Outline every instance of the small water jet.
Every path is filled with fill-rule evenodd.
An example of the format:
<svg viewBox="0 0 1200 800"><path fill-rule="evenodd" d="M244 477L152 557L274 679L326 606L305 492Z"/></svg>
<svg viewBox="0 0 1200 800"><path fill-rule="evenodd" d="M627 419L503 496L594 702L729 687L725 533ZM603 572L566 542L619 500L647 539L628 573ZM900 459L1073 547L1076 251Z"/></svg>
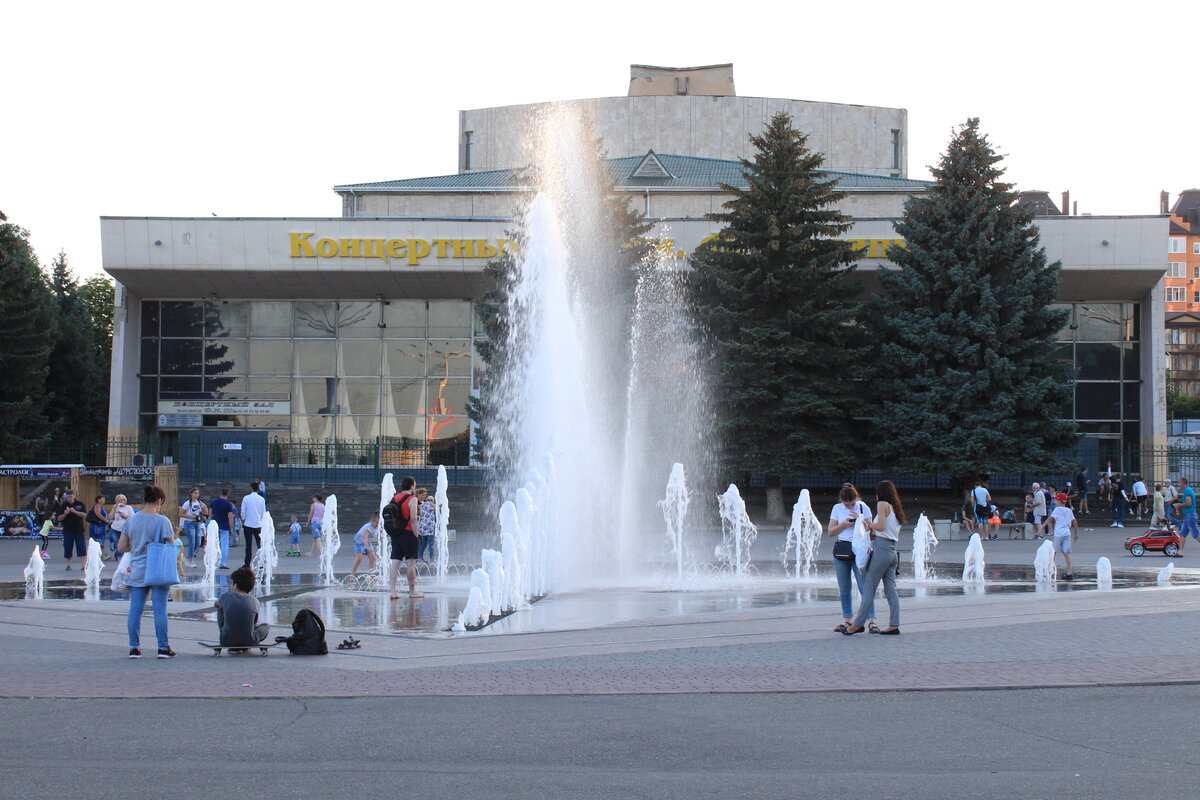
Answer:
<svg viewBox="0 0 1200 800"><path fill-rule="evenodd" d="M684 466L680 463L674 463L669 476L664 499L659 501L666 527L666 533L675 563L676 581L682 581L684 570L684 525L690 500L690 494L687 486Z"/></svg>
<svg viewBox="0 0 1200 800"><path fill-rule="evenodd" d="M83 578L85 586L85 600L99 600L101 575L103 568L103 562L101 557L102 551L100 544L94 539L88 538L87 553L83 569L84 573Z"/></svg>
<svg viewBox="0 0 1200 800"><path fill-rule="evenodd" d="M782 558L786 571L788 554L794 548L796 553L795 570L794 574L796 578L808 578L811 574L815 558L824 529L812 509L809 489L802 489L792 512L791 524L788 530Z"/></svg>
<svg viewBox="0 0 1200 800"><path fill-rule="evenodd" d="M973 533L964 554L964 564L962 576L962 580L967 583L980 583L984 582L985 558L985 553L978 533Z"/></svg>
<svg viewBox="0 0 1200 800"><path fill-rule="evenodd" d="M1053 545L1047 540L1041 544L1036 553L1034 561L1035 573L1035 578L1038 582L1051 583L1057 581L1057 570Z"/></svg>
<svg viewBox="0 0 1200 800"><path fill-rule="evenodd" d="M200 580L200 585L207 588L206 599L210 601L215 600L215 576L221 562L221 549L218 525L215 520L209 520L205 527L205 543L203 563L205 572Z"/></svg>
<svg viewBox="0 0 1200 800"><path fill-rule="evenodd" d="M1101 557L1097 559L1096 570L1097 589L1113 589L1113 579L1111 561L1106 557Z"/></svg>
<svg viewBox="0 0 1200 800"><path fill-rule="evenodd" d="M380 522L377 529L375 545L376 559L376 566L374 572L374 584L381 587L389 586L390 575L391 551L390 540L383 523L384 518L383 509L394 499L396 492L392 473L386 473L381 484L379 512L380 516Z"/></svg>
<svg viewBox="0 0 1200 800"><path fill-rule="evenodd" d="M264 512L261 524L260 545L251 562L251 568L256 576L256 585L263 594L269 594L275 568L278 566L278 554L275 542L275 525L270 512Z"/></svg>
<svg viewBox="0 0 1200 800"><path fill-rule="evenodd" d="M485 549L481 551L481 562L489 578L490 598L484 598L489 600L492 615L501 615L504 611L505 576L502 554L498 551Z"/></svg>
<svg viewBox="0 0 1200 800"><path fill-rule="evenodd" d="M922 583L928 583L934 578L929 564L932 556L939 542L937 538L932 524L923 512L919 517L913 532L912 557L915 580Z"/></svg>
<svg viewBox="0 0 1200 800"><path fill-rule="evenodd" d="M749 518L744 501L736 485L730 484L727 490L719 496L719 506L723 537L721 544L715 549L715 557L723 564L728 566L736 577L745 575L751 560L750 548L757 536L757 529Z"/></svg>
<svg viewBox="0 0 1200 800"><path fill-rule="evenodd" d="M26 582L26 600L43 600L45 564L41 554L40 546L35 545L32 556L23 571Z"/></svg>
<svg viewBox="0 0 1200 800"><path fill-rule="evenodd" d="M1156 579L1158 586L1166 586L1170 585L1174 569L1174 563L1168 563L1165 567L1160 570L1157 575Z"/></svg>

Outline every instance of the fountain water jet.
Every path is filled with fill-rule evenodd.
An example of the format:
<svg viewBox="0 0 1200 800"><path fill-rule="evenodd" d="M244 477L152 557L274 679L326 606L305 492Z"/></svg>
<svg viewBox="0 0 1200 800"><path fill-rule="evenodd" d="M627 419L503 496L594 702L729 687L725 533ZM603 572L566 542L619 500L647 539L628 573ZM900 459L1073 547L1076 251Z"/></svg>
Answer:
<svg viewBox="0 0 1200 800"><path fill-rule="evenodd" d="M962 576L962 580L967 583L980 583L984 582L985 560L985 555L979 534L975 532L970 538L969 542L964 554L964 566Z"/></svg>
<svg viewBox="0 0 1200 800"><path fill-rule="evenodd" d="M325 585L332 585L335 581L333 566L334 557L340 549L340 536L338 530L338 504L336 495L329 495L325 504L325 514L321 532L322 548L320 556L320 567Z"/></svg>
<svg viewBox="0 0 1200 800"><path fill-rule="evenodd" d="M35 546L31 558L23 571L26 582L26 600L43 600L45 564L41 554L40 546Z"/></svg>
<svg viewBox="0 0 1200 800"><path fill-rule="evenodd" d="M205 527L205 543L203 563L205 572L200 580L200 586L207 588L206 598L209 602L215 599L215 578L221 559L221 550L218 525L215 520L209 520Z"/></svg>
<svg viewBox="0 0 1200 800"><path fill-rule="evenodd" d="M83 578L89 599L98 599L103 563L101 556L102 550L99 542L89 537L87 547L86 559L84 565L84 573Z"/></svg>
<svg viewBox="0 0 1200 800"><path fill-rule="evenodd" d="M1174 569L1174 563L1168 563L1165 567L1160 570L1157 575L1156 581L1159 586L1165 586L1170 585Z"/></svg>
<svg viewBox="0 0 1200 800"><path fill-rule="evenodd" d="M445 585L447 572L449 562L448 545L448 533L450 513L448 497L448 482L446 470L444 465L439 465L437 474L435 500L436 524L434 544L436 555L437 581L438 585Z"/></svg>
<svg viewBox="0 0 1200 800"><path fill-rule="evenodd" d="M1034 558L1035 578L1038 582L1051 583L1057 580L1057 569L1053 546L1050 541L1046 540L1039 547Z"/></svg>
<svg viewBox="0 0 1200 800"><path fill-rule="evenodd" d="M751 521L747 513L745 503L736 485L730 484L727 490L718 497L723 536L721 544L715 549L715 556L723 563L730 567L735 575L740 577L745 574L751 561L750 548L757 536L757 528Z"/></svg>
<svg viewBox="0 0 1200 800"><path fill-rule="evenodd" d="M274 569L278 566L278 555L275 540L275 525L270 512L264 512L261 524L260 547L251 560L251 568L256 574L256 586L260 589L260 593L266 594L270 592Z"/></svg>
<svg viewBox="0 0 1200 800"><path fill-rule="evenodd" d="M812 509L810 495L808 489L802 489L793 510L791 524L787 533L785 548L782 555L783 564L786 571L788 554L794 546L796 553L795 578L809 578L824 529Z"/></svg>
<svg viewBox="0 0 1200 800"><path fill-rule="evenodd" d="M672 467L667 485L665 498L659 502L666 525L666 533L675 562L676 580L681 582L683 578L684 566L684 523L690 501L690 494L687 487L684 465L676 462Z"/></svg>
<svg viewBox="0 0 1200 800"><path fill-rule="evenodd" d="M932 571L929 566L930 558L939 543L930 521L923 512L919 518L913 532L912 556L915 580L922 583L929 583L933 578Z"/></svg>
<svg viewBox="0 0 1200 800"><path fill-rule="evenodd" d="M1113 589L1113 579L1111 561L1106 557L1101 557L1097 559L1096 570L1097 589Z"/></svg>

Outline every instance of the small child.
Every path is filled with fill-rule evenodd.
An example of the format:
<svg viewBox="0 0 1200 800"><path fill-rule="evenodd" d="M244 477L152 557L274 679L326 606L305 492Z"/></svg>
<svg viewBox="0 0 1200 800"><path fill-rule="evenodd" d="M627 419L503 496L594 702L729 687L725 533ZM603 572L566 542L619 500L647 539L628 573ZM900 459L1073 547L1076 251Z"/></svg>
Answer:
<svg viewBox="0 0 1200 800"><path fill-rule="evenodd" d="M1001 523L1000 513L997 506L993 505L990 508L990 516L988 522L991 532L988 537L989 540L998 540L998 533Z"/></svg>
<svg viewBox="0 0 1200 800"><path fill-rule="evenodd" d="M291 524L289 530L289 551L285 554L290 557L294 556L296 557L301 556L299 545L299 540L301 529L297 516L293 515L291 518Z"/></svg>
<svg viewBox="0 0 1200 800"><path fill-rule="evenodd" d="M177 550L177 569L181 582L184 580L185 572L184 557L183 559L184 552L183 537L182 539L183 529L178 527L173 542Z"/></svg>
<svg viewBox="0 0 1200 800"><path fill-rule="evenodd" d="M233 571L230 576L232 590L222 594L215 604L217 610L217 622L219 629L219 643L227 647L234 646L254 647L265 640L269 634L269 625L265 623L258 623L259 613L259 602L251 593L254 588L256 580L254 571L244 566Z"/></svg>
<svg viewBox="0 0 1200 800"><path fill-rule="evenodd" d="M41 539L41 557L45 560L49 560L48 548L50 532L53 526L53 519L47 518L44 522L39 532L39 536Z"/></svg>
<svg viewBox="0 0 1200 800"><path fill-rule="evenodd" d="M368 571L373 571L375 567L375 553L373 548L372 539L378 533L379 513L374 513L370 522L363 525L355 535L354 540L356 556L351 569L350 577L354 579L363 556L367 556L369 560Z"/></svg>

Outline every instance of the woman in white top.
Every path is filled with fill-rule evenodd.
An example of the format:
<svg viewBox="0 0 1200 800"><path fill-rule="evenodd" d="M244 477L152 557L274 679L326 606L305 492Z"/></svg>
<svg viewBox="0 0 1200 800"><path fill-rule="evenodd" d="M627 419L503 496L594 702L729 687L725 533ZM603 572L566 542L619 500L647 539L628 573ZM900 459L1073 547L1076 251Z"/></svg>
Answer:
<svg viewBox="0 0 1200 800"><path fill-rule="evenodd" d="M200 499L200 490L197 486L190 491L188 500L180 506L180 519L183 530L188 539L188 545L186 566L191 568L196 566L194 559L201 541L204 519L209 514L206 506Z"/></svg>
<svg viewBox="0 0 1200 800"><path fill-rule="evenodd" d="M109 517L109 531L108 538L114 558L118 556L118 542L127 520L134 515L134 509L127 504L127 496L119 493L115 498L115 505Z"/></svg>
<svg viewBox="0 0 1200 800"><path fill-rule="evenodd" d="M869 526L873 532L872 552L864 580L862 601L857 614L851 625L843 632L847 635L862 632L878 586L882 579L889 608L889 627L878 632L883 635L899 635L899 597L896 589L897 545L901 525L907 521L894 483L888 479L876 485L877 505L876 517Z"/></svg>
<svg viewBox="0 0 1200 800"><path fill-rule="evenodd" d="M861 500L856 488L851 483L845 483L839 494L839 503L833 507L827 529L828 535L835 538L834 564L843 616L843 622L833 630L842 634L851 624L853 611L851 603L851 580L852 576L861 593L863 586L863 575L858 568L853 554L848 546L852 539L856 522L860 516L870 519L870 510ZM874 616L873 601L869 613L869 625L874 632L878 630ZM844 541L846 545L839 545L835 543Z"/></svg>

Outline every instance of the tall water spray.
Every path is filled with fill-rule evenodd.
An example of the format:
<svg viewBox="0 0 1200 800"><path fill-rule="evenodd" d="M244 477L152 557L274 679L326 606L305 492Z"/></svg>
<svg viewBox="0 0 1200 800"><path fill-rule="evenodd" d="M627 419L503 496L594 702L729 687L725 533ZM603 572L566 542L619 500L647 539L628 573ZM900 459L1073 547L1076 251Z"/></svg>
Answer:
<svg viewBox="0 0 1200 800"><path fill-rule="evenodd" d="M683 577L685 552L684 541L684 525L690 500L684 467L682 463L675 463L672 467L667 484L665 498L659 503L666 526L666 533L675 563L676 580L681 581Z"/></svg>
<svg viewBox="0 0 1200 800"><path fill-rule="evenodd" d="M930 558L939 543L932 524L923 512L919 517L913 533L912 557L914 572L914 580L925 584L933 579L932 571L929 565Z"/></svg>
<svg viewBox="0 0 1200 800"><path fill-rule="evenodd" d="M530 486L539 518L528 529L531 552L522 561L530 573L523 584L534 593L587 585L605 570L630 575L650 560L657 523L656 497L643 489L674 462L697 463L711 448L703 415L703 391L674 259L648 259L631 269L626 229L613 209L611 186L596 153L595 138L572 109L551 107L530 141L530 165L537 192L521 217L518 252L500 282L504 296L502 337L495 343L503 358L490 365L492 386L485 432L492 460L506 472L505 486ZM538 474L553 495L543 503ZM507 489L501 499L515 499Z"/></svg>
<svg viewBox="0 0 1200 800"><path fill-rule="evenodd" d="M719 510L722 524L723 540L716 548L715 555L720 561L728 566L736 576L742 576L746 574L751 561L750 548L757 536L757 529L751 521L747 513L745 503L736 485L731 484L725 492L719 496Z"/></svg>
<svg viewBox="0 0 1200 800"><path fill-rule="evenodd" d="M23 571L26 582L26 600L42 600L43 596L45 567L40 546L35 545L32 556Z"/></svg>
<svg viewBox="0 0 1200 800"><path fill-rule="evenodd" d="M788 530L785 547L782 557L786 570L788 553L795 549L795 568L794 575L797 579L810 577L822 534L824 529L812 508L809 490L802 489L792 512L791 524Z"/></svg>
<svg viewBox="0 0 1200 800"><path fill-rule="evenodd" d="M383 508L395 498L396 490L393 478L393 473L385 473L381 486L380 501L379 507L380 522L377 527L375 547L376 557L376 567L374 573L374 583L381 588L389 586L391 563L390 550L390 539L384 527L383 520Z"/></svg>
<svg viewBox="0 0 1200 800"><path fill-rule="evenodd" d="M206 589L205 596L207 600L211 601L215 599L215 576L221 562L221 550L218 525L215 520L209 520L205 526L205 544L203 561L204 573L200 581L200 586Z"/></svg>
<svg viewBox="0 0 1200 800"><path fill-rule="evenodd" d="M437 472L435 502L436 523L434 544L435 550L437 583L441 585L445 583L449 563L448 542L448 534L450 514L448 495L448 481L445 466L439 464Z"/></svg>
<svg viewBox="0 0 1200 800"><path fill-rule="evenodd" d="M1047 539L1039 547L1035 555L1034 563L1035 571L1035 578L1038 582L1051 583L1057 581L1057 566L1055 560L1053 544Z"/></svg>
<svg viewBox="0 0 1200 800"><path fill-rule="evenodd" d="M268 512L264 512L261 524L260 545L251 562L251 568L256 574L256 585L264 594L270 592L274 570L278 565L278 554L275 541L275 526L272 515Z"/></svg>
<svg viewBox="0 0 1200 800"><path fill-rule="evenodd" d="M338 529L338 503L336 495L331 495L326 499L325 508L325 514L322 526L322 550L320 556L320 568L325 584L329 585L335 582L333 566L334 558L340 548L340 537Z"/></svg>
<svg viewBox="0 0 1200 800"><path fill-rule="evenodd" d="M84 566L85 600L98 600L103 562L101 556L102 550L100 544L94 539L88 539L86 560Z"/></svg>
<svg viewBox="0 0 1200 800"><path fill-rule="evenodd" d="M1096 572L1097 589L1113 589L1113 579L1111 561L1106 557L1101 557L1097 559Z"/></svg>

